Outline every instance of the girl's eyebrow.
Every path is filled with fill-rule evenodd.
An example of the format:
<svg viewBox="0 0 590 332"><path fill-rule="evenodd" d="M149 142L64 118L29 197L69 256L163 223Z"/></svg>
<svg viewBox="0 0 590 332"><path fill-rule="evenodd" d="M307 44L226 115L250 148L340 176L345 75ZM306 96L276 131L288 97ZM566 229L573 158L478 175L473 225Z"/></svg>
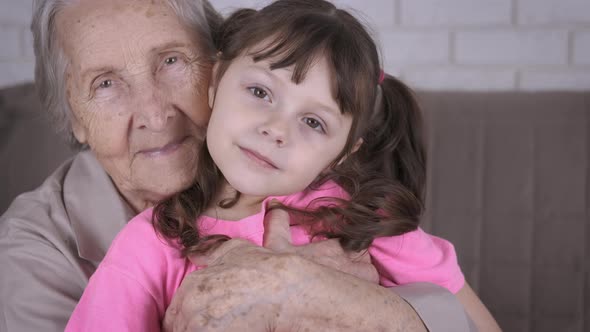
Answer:
<svg viewBox="0 0 590 332"><path fill-rule="evenodd" d="M248 70L250 70L258 72L262 74L271 80L275 80L279 79L276 76L270 69L255 63L253 64L249 64L247 67Z"/></svg>
<svg viewBox="0 0 590 332"><path fill-rule="evenodd" d="M338 109L335 109L320 102L316 103L314 103L318 110L322 113L327 115L335 120L340 124L341 123L344 116L343 112L342 114Z"/></svg>

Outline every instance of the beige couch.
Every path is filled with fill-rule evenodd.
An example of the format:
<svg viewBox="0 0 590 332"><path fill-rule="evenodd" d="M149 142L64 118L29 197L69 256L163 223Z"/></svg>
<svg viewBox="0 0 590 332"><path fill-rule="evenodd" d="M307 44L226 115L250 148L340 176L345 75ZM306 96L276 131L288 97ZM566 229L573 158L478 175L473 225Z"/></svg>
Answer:
<svg viewBox="0 0 590 332"><path fill-rule="evenodd" d="M494 93L420 92L419 98L424 108L429 134L429 181L428 210L423 223L424 228L455 243L461 264L468 280L494 314L505 331L590 331L590 325L590 117L590 93ZM58 164L73 153L53 133L37 103L31 85L0 90L0 213L18 193L35 188Z"/></svg>

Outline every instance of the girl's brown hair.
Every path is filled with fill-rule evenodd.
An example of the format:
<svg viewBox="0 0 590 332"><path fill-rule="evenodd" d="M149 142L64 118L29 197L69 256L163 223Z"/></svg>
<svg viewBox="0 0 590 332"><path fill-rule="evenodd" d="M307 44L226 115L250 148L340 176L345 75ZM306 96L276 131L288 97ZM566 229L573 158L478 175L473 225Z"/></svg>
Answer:
<svg viewBox="0 0 590 332"><path fill-rule="evenodd" d="M357 251L368 248L375 237L399 235L416 229L423 210L424 190L426 173L421 114L411 90L400 81L387 74L383 78L376 45L361 23L348 13L323 0L279 0L258 11L251 9L241 9L226 19L215 40L219 50L218 69L212 82L218 82L233 59L247 54L257 61L267 59L271 61L271 69L294 67L292 81L297 84L304 80L308 70L319 57L325 57L331 68L333 94L343 113L352 114L353 121L345 148L334 161L330 172L319 177L309 188L313 189L328 180L334 180L352 196L350 200L327 198L331 203L312 210L299 210L283 206L297 217L299 222L309 225L311 234L339 239L344 249ZM204 143L199 156L198 174L194 184L189 188L163 201L155 207L152 219L155 229L166 238L179 239L185 254L205 252L228 237L222 235L200 236L196 220L215 199L223 176L213 162ZM231 207L239 198L239 193L234 199L220 203L221 208ZM364 142L355 153L352 148L360 138Z"/></svg>

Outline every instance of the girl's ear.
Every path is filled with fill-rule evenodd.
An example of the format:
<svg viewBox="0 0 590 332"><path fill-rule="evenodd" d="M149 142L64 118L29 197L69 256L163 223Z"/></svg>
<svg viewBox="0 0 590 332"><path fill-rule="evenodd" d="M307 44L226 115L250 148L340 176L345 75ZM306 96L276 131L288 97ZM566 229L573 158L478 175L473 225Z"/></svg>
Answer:
<svg viewBox="0 0 590 332"><path fill-rule="evenodd" d="M216 92L216 88L218 84L217 80L218 62L216 62L213 67L212 70L211 75L211 79L209 80L208 95L208 104L210 109L213 109L213 107L215 99Z"/></svg>
<svg viewBox="0 0 590 332"><path fill-rule="evenodd" d="M362 145L364 141L362 138L359 138L355 144L354 145L350 153L351 154L355 153Z"/></svg>
<svg viewBox="0 0 590 332"><path fill-rule="evenodd" d="M364 142L362 138L359 138L356 142L352 148L350 153L349 153L343 157L341 159L337 164L338 165L342 164L348 157L358 151L358 149L362 146L363 142Z"/></svg>

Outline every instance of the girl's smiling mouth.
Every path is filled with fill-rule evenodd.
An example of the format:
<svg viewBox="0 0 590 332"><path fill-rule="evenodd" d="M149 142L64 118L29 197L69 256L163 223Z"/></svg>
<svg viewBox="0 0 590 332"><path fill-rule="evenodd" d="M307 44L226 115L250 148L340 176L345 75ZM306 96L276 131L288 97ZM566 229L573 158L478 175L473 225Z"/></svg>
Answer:
<svg viewBox="0 0 590 332"><path fill-rule="evenodd" d="M239 148L247 157L258 165L269 169L279 169L279 167L275 165L273 161L269 158L261 154L249 149L239 146Z"/></svg>

